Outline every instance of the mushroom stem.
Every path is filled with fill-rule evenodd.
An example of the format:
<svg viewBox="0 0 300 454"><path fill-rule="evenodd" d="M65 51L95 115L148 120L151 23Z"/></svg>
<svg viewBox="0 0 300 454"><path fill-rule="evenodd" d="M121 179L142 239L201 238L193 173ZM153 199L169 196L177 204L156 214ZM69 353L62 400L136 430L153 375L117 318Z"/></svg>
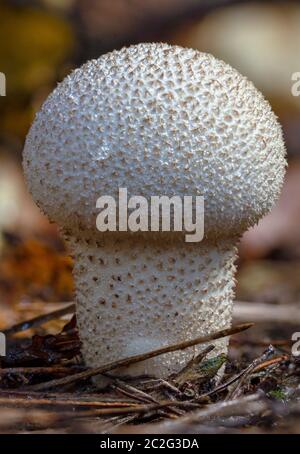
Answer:
<svg viewBox="0 0 300 454"><path fill-rule="evenodd" d="M236 249L237 239L223 239L216 243L206 240L199 243L188 243L164 237L152 238L145 242L145 237L133 236L118 237L114 236L90 237L86 238L64 235L75 260L74 274L76 290L78 326L86 364L93 367L158 348L173 343L208 334L231 325ZM192 356L200 352L206 345L183 351L178 351L148 360L117 372L126 375L153 374L162 378L179 371ZM213 355L227 352L228 338L217 341Z"/></svg>

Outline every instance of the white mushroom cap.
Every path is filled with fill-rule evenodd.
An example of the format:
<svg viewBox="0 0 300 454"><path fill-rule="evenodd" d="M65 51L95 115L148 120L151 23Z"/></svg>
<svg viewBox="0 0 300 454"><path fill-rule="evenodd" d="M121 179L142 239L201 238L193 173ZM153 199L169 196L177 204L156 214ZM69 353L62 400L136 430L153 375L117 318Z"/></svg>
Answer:
<svg viewBox="0 0 300 454"><path fill-rule="evenodd" d="M50 219L58 223L62 228L75 230L94 229L97 214L96 201L100 195L118 196L118 188L126 187L129 195L141 195L149 199L151 195L181 196L188 195L202 195L205 199L205 234L212 237L239 235L270 210L280 191L285 171L285 150L280 126L268 103L250 82L227 64L199 51L163 44L141 44L109 53L87 63L75 71L60 84L49 97L38 114L28 135L24 151L24 166L29 188L37 203Z"/></svg>

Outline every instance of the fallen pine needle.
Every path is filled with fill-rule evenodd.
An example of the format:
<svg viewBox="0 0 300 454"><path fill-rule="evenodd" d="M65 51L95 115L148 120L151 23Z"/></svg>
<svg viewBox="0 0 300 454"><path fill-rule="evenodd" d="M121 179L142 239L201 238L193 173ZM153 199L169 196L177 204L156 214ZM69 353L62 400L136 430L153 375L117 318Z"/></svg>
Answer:
<svg viewBox="0 0 300 454"><path fill-rule="evenodd" d="M243 370L233 377L232 377L226 382L221 384L212 390L206 393L199 396L195 401L200 402L205 401L206 398L211 396L214 394L219 393L225 390L230 386L237 382L240 379L248 372L249 366ZM251 370L251 374L257 372L284 361L288 359L288 355L283 355L267 360L256 366Z"/></svg>
<svg viewBox="0 0 300 454"><path fill-rule="evenodd" d="M25 375L29 374L36 375L48 374L52 375L61 374L71 374L76 371L82 370L86 370L86 368L82 366L72 366L68 367L60 366L53 366L51 367L16 367L0 368L0 377L8 375L21 374Z"/></svg>
<svg viewBox="0 0 300 454"><path fill-rule="evenodd" d="M269 402L264 398L264 394L258 391L257 393L241 397L237 399L233 399L229 401L224 401L209 405L205 407L190 413L174 421L168 420L155 424L148 424L141 428L139 433L158 434L198 433L198 428L200 424L212 422L211 421L216 418L229 418L236 415L240 416L247 415L258 415L268 410L269 408ZM213 426L214 434L216 431L216 426Z"/></svg>
<svg viewBox="0 0 300 454"><path fill-rule="evenodd" d="M242 388L242 386L250 375L251 375L256 368L270 359L270 356L274 354L274 348L271 344L263 353L261 356L253 360L249 365L244 371L239 380L234 388L230 391L225 400L228 400L233 399L238 397L241 392Z"/></svg>
<svg viewBox="0 0 300 454"><path fill-rule="evenodd" d="M133 402L112 402L98 401L71 400L58 399L36 398L30 396L30 398L14 397L4 397L0 396L0 406L2 407L7 406L11 407L12 406L22 406L22 408L28 407L45 406L61 406L84 407L113 408L134 407L140 405Z"/></svg>
<svg viewBox="0 0 300 454"><path fill-rule="evenodd" d="M115 408L107 408L91 410L84 410L77 413L71 414L70 417L93 417L102 416L119 415L133 413L139 414L143 414L155 411L166 409L170 407L175 407L187 409L199 409L200 405L196 403L192 402L172 401L161 401L163 402L142 405L137 403L136 406L131 405L131 406Z"/></svg>
<svg viewBox="0 0 300 454"><path fill-rule="evenodd" d="M255 367L252 372L254 373L267 368L276 364L278 364L284 361L287 361L288 359L288 355L283 355L267 360L260 364Z"/></svg>

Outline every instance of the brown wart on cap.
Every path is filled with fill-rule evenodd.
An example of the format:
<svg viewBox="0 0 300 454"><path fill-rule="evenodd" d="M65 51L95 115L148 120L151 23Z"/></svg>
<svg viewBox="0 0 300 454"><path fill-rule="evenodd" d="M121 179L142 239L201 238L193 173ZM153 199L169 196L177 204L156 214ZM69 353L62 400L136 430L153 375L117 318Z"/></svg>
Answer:
<svg viewBox="0 0 300 454"><path fill-rule="evenodd" d="M279 194L283 181L286 164L281 128L268 103L250 82L227 64L199 51L162 44L140 44L104 55L83 65L63 81L48 98L37 115L26 140L23 165L28 186L36 202L52 221L57 222L75 260L75 276L78 323L85 361L91 367L228 327L231 323L236 250L239 237L271 209ZM117 199L119 188L127 188L128 196L139 195L149 200L152 195L179 196L205 196L205 239L199 243L185 243L184 235L171 233L99 233L96 228L97 209L96 200L101 195L110 195ZM123 372L134 374L144 373L164 377L182 367L199 348L192 350L173 352L131 367ZM214 354L227 351L227 340L220 340Z"/></svg>

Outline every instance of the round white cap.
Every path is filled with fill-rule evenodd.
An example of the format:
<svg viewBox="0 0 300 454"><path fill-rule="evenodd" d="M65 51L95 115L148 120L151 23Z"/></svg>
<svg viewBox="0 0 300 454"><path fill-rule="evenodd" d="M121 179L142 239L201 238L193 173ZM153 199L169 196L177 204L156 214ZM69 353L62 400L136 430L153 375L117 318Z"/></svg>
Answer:
<svg viewBox="0 0 300 454"><path fill-rule="evenodd" d="M270 210L280 191L286 167L285 150L281 128L269 104L253 84L227 64L199 51L165 44L140 44L110 53L88 62L65 79L50 95L37 115L28 135L24 151L24 167L28 186L37 203L50 219L67 229L96 229L96 217L100 210L96 208L96 200L103 194L117 197L119 188L127 188L129 197L133 195L143 196L150 200L150 195L205 196L205 233L214 237L240 234Z"/></svg>

